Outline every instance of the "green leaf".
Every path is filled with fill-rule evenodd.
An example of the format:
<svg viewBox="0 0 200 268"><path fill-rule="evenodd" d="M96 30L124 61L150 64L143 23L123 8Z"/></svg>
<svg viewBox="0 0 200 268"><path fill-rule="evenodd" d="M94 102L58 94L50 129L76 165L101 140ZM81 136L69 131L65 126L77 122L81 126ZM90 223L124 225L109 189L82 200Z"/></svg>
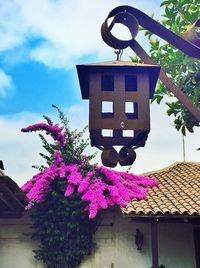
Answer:
<svg viewBox="0 0 200 268"><path fill-rule="evenodd" d="M160 5L161 8L162 6L170 4L170 1L163 1Z"/></svg>
<svg viewBox="0 0 200 268"><path fill-rule="evenodd" d="M163 98L163 96L162 95L158 95L156 99L158 105L159 104L160 104Z"/></svg>
<svg viewBox="0 0 200 268"><path fill-rule="evenodd" d="M185 135L186 137L186 131L185 126L182 126L181 131L184 137Z"/></svg>

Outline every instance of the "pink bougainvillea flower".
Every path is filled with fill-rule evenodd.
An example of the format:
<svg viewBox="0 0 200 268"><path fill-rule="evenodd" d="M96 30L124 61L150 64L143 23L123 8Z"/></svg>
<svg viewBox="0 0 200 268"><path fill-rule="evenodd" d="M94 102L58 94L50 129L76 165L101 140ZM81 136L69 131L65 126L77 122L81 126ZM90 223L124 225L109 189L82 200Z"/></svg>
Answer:
<svg viewBox="0 0 200 268"><path fill-rule="evenodd" d="M49 125L45 123L38 123L21 129L22 132L27 132L38 131L42 130L46 131L47 134L51 135L54 140L61 146L65 146L64 145L66 142L66 135L63 131L63 127L59 127L58 125Z"/></svg>
<svg viewBox="0 0 200 268"><path fill-rule="evenodd" d="M50 166L41 172L37 174L22 187L22 189L26 194L29 202L27 207L31 208L35 203L39 203L45 201L45 194L51 190L51 182L56 179L64 178L66 181L66 189L64 195L66 198L71 195L76 191L81 194L81 199L86 202L85 209L89 211L89 218L91 219L95 217L101 209L105 209L115 205L126 206L133 198L142 199L146 197L149 187L155 186L159 184L155 179L142 176L138 176L130 173L120 172L105 168L106 167L91 166L88 168L86 176L85 166L76 164L66 165L63 160L59 151L55 151L54 156L54 160Z"/></svg>
<svg viewBox="0 0 200 268"><path fill-rule="evenodd" d="M74 191L75 189L73 185L69 184L66 189L64 196L66 197L71 195Z"/></svg>
<svg viewBox="0 0 200 268"><path fill-rule="evenodd" d="M29 132L42 130L52 136L56 143L58 149L54 151L53 159L50 165L36 175L21 187L26 194L28 201L27 208L30 208L36 204L45 201L46 195L52 191L52 183L56 180L62 180L64 189L64 195L66 199L76 191L80 196L81 200L85 202L85 210L89 212L89 219L95 218L100 210L116 205L125 206L133 199L145 199L149 188L158 185L158 183L155 179L142 176L138 176L130 173L115 171L101 166L93 165L89 165L88 161L89 157L81 154L81 149L77 146L74 147L73 152L73 159L79 159L79 161L70 161L62 158L66 155L68 142L76 143L79 138L76 134L70 135L70 132L62 127L52 124L54 123L47 118L46 117L48 124L42 123L32 125L21 130L24 132Z"/></svg>

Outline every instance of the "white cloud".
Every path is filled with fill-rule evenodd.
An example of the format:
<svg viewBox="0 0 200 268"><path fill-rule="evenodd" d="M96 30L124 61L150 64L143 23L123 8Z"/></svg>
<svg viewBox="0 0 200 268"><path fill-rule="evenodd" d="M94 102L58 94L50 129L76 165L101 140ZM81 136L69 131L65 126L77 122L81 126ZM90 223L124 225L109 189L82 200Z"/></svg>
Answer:
<svg viewBox="0 0 200 268"><path fill-rule="evenodd" d="M166 115L166 108L164 103L160 105L152 104L151 107L151 130L145 146L144 148L140 148L136 150L137 154L137 158L131 170L134 173L138 173L161 169L178 161L183 161L183 151L182 134L176 130L172 123L172 118ZM188 133L185 138L186 152L186 161L190 161L199 162L200 156L200 151L196 151L200 146L199 138L200 134L200 128L195 128L195 133Z"/></svg>
<svg viewBox="0 0 200 268"><path fill-rule="evenodd" d="M11 76L7 75L4 71L0 69L0 98L2 97L4 98L7 94L7 92L14 88L14 87Z"/></svg>
<svg viewBox="0 0 200 268"><path fill-rule="evenodd" d="M160 8L156 2L147 0L133 1L113 0L109 1L105 0L76 0L72 1L64 0L55 1L47 0L31 0L27 1L21 0L9 0L0 3L0 37L1 39L0 50L5 51L20 45L25 44L27 40L31 39L32 37L41 38L43 41L30 51L29 55L30 59L38 61L50 67L60 67L69 68L74 65L83 57L93 53L98 54L97 60L105 58L108 54L113 57L113 50L109 48L102 40L100 33L101 24L112 9L120 5L134 5L138 8L149 14L156 10L157 18L160 16Z"/></svg>
<svg viewBox="0 0 200 268"><path fill-rule="evenodd" d="M42 150L41 142L36 133L21 133L20 129L34 123L43 121L42 116L37 114L27 113L20 113L7 117L0 116L0 157L4 162L6 173L20 185L33 176L37 170L31 168L32 164L40 165L43 161L39 154ZM137 158L130 171L136 174L160 169L179 161L183 161L182 144L182 135L171 126L171 120L164 111L163 105L152 105L151 110L151 130L145 147L137 149ZM67 114L72 129L78 128L80 131L88 122L88 110L87 105L78 106L77 104L63 111ZM196 151L200 146L199 141L200 129L197 128L194 134L187 135L186 140L186 161L194 161L198 162L200 157L200 151ZM95 162L101 164L100 157L100 152L95 148L88 147L87 153L99 152ZM57 120L57 114L56 112L50 115L53 120ZM126 170L128 167L122 168L121 166L117 166L117 170ZM88 133L86 133L85 138L88 138Z"/></svg>
<svg viewBox="0 0 200 268"><path fill-rule="evenodd" d="M38 155L41 150L41 143L37 136L38 135L29 135L25 133L21 133L21 128L39 120L40 120L40 116L28 113L23 113L10 116L1 116L0 119L0 159L3 159L6 174L16 181L17 183L21 185L33 175L35 171L30 167L34 164L38 164L42 162Z"/></svg>
<svg viewBox="0 0 200 268"><path fill-rule="evenodd" d="M38 171L34 169L33 170L32 165L37 165L44 164L44 159L38 154L43 151L42 144L40 139L36 133L22 133L20 129L29 125L40 122L45 122L44 118L40 114L36 114L28 112L20 112L22 113L15 114L8 116L0 116L0 160L3 160L5 169L5 173L18 183L20 186L24 183L34 175ZM68 120L70 121L70 125L73 129L77 128L81 130L87 123L87 109L83 106L78 106L74 105L65 111L67 115ZM55 122L59 122L57 112L53 110L53 113L48 115ZM87 139L88 135L85 136Z"/></svg>
<svg viewBox="0 0 200 268"><path fill-rule="evenodd" d="M16 3L18 2L13 0L9 0L7 1L1 1L0 4L0 41L1 39L0 46L0 51L5 51L13 48L17 46L22 44L25 40L28 29L26 24L21 15L20 6Z"/></svg>

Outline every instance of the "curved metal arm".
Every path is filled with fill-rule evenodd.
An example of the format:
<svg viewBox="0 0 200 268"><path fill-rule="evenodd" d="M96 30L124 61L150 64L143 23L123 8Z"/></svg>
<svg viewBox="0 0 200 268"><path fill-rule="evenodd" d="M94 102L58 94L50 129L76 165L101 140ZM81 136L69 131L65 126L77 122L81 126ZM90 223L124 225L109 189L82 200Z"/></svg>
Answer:
<svg viewBox="0 0 200 268"><path fill-rule="evenodd" d="M130 6L119 6L111 11L102 26L101 32L103 40L110 46L116 49L122 49L128 47L131 43L137 34L138 30L138 24L155 34L168 42L186 54L192 57L196 58L200 58L200 48L199 46L184 39L162 25L141 11L137 9ZM132 39L126 41L120 40L113 36L110 32L115 23L121 23L128 27L132 35ZM108 19L114 17L112 23L108 27Z"/></svg>
<svg viewBox="0 0 200 268"><path fill-rule="evenodd" d="M174 95L199 122L200 122L200 111L198 108L190 99L184 92L182 89L175 85L173 81L168 77L162 68L161 69L159 76L159 79L163 82L170 92L172 92ZM130 46L135 53L147 64L156 64L151 58L144 50L135 39Z"/></svg>
<svg viewBox="0 0 200 268"><path fill-rule="evenodd" d="M192 43L182 38L168 29L163 26L144 13L137 9L129 6L121 6L112 10L102 25L101 32L103 40L110 46L116 49L123 49L129 46L146 64L156 64L138 43L135 39L135 37L137 34L139 25L149 30L153 33L156 34L170 43L191 57L200 58L200 39L199 39L189 38L194 42ZM172 81L165 73L161 68L161 70L159 78L166 86L178 99L200 123L200 112L198 108L192 102L188 96L184 94L183 90L175 85ZM128 27L131 33L132 39L128 40L120 40L111 34L111 30L115 23L120 23ZM108 19L114 17L110 25L108 27ZM197 24L196 22L196 27L199 27L199 19Z"/></svg>

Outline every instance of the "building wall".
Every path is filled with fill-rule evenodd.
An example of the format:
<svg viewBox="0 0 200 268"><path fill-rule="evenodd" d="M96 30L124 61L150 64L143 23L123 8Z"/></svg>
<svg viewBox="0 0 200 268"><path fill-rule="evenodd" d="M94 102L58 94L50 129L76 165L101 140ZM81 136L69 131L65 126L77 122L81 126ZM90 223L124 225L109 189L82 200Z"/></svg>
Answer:
<svg viewBox="0 0 200 268"><path fill-rule="evenodd" d="M151 250L150 223L139 223L131 222L121 214L119 210L110 212L109 213L101 224L96 235L96 240L97 246L92 256L85 260L79 268L151 268ZM30 223L28 217L26 216L20 219L0 219L0 268L43 268L44 266L34 259L32 251L36 246L25 234L30 233ZM159 247L160 263L164 264L168 268L195 268L195 261L193 239L193 230L191 225L182 223L183 224L158 224L159 240ZM136 228L140 229L144 235L144 245L141 251L138 251L134 242L134 236Z"/></svg>
<svg viewBox="0 0 200 268"><path fill-rule="evenodd" d="M27 234L31 232L30 227L30 221L27 214L25 216L19 219L0 219L0 268L44 268L39 262L34 259L32 251L35 247L34 243L30 239Z"/></svg>
<svg viewBox="0 0 200 268"><path fill-rule="evenodd" d="M89 260L84 262L80 268L151 268L152 263L151 246L151 228L150 223L138 223L129 221L128 219L124 217L118 212L111 215L104 222L105 225L112 222L114 223L113 227L101 226L97 235L97 240L98 246L95 253ZM193 227L191 224L181 223L177 224L167 223L160 223L158 226L158 231L159 263L165 265L166 268L195 268L195 253L193 237ZM135 232L137 228L144 234L144 245L141 251L138 251L135 244L134 239Z"/></svg>
<svg viewBox="0 0 200 268"><path fill-rule="evenodd" d="M170 223L172 224L159 224L159 243L160 263L166 264L166 268L196 268L195 259L195 252L193 236L193 225L185 223L180 224L176 224Z"/></svg>

